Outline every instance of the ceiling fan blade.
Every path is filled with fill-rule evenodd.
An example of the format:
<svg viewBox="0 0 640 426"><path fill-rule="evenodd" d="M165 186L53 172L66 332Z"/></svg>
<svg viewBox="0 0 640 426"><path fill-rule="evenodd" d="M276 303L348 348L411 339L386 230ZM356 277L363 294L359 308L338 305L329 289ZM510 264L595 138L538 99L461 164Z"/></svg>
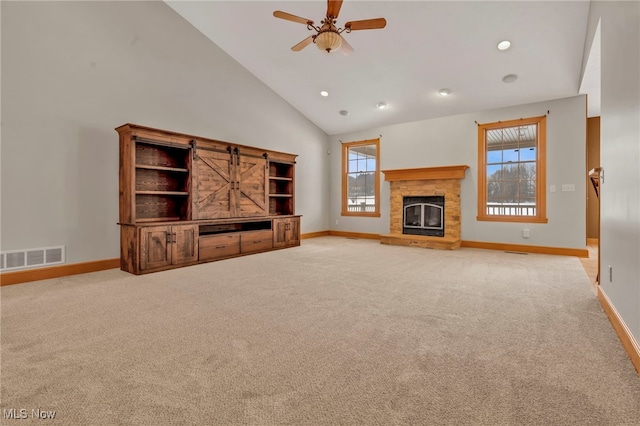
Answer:
<svg viewBox="0 0 640 426"><path fill-rule="evenodd" d="M353 53L354 49L353 48L341 34L342 41L341 48L340 48L345 56L350 54Z"/></svg>
<svg viewBox="0 0 640 426"><path fill-rule="evenodd" d="M294 51L300 51L312 42L314 36L312 35L311 35L292 47L291 50Z"/></svg>
<svg viewBox="0 0 640 426"><path fill-rule="evenodd" d="M380 29L386 27L386 20L383 18L374 18L376 19L361 20L357 21L353 21L345 23L345 29L353 30L376 29Z"/></svg>
<svg viewBox="0 0 640 426"><path fill-rule="evenodd" d="M307 25L313 25L313 21L308 19L296 16L285 12L279 11L273 11L273 16L278 18L295 22Z"/></svg>
<svg viewBox="0 0 640 426"><path fill-rule="evenodd" d="M332 16L335 20L338 16L343 2L343 0L327 0L327 4L328 2L326 17Z"/></svg>

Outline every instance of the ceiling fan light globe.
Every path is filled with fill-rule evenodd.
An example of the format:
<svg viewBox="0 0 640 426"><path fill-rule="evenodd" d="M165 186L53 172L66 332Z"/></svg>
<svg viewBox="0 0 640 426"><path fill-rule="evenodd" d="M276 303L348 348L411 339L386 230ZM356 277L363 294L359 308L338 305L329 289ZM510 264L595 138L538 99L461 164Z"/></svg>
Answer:
<svg viewBox="0 0 640 426"><path fill-rule="evenodd" d="M321 50L327 51L329 53L337 50L341 47L342 43L342 38L337 32L331 31L324 31L317 35L314 41L317 47Z"/></svg>

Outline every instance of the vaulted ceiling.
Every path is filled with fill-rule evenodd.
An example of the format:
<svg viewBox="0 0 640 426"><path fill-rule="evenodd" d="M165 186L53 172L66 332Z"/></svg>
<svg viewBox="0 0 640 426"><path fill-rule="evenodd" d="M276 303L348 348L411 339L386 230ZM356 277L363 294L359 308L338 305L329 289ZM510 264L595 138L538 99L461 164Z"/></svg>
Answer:
<svg viewBox="0 0 640 426"><path fill-rule="evenodd" d="M589 8L589 1L376 1L344 0L336 26L344 27L345 22L382 17L388 22L385 29L355 31L342 34L355 51L346 56L339 50L330 54L319 50L313 43L297 53L290 48L313 33L305 25L275 18L272 12L279 10L320 23L327 9L327 1L236 1L165 1L169 6L305 116L330 135L443 116L573 96L581 93L583 55ZM496 45L503 40L511 41L510 49L500 52ZM504 83L503 77L515 73L516 81ZM450 90L450 96L441 96L438 91L445 88ZM375 105L385 102L388 108L378 109ZM320 91L328 91L328 97L321 96Z"/></svg>

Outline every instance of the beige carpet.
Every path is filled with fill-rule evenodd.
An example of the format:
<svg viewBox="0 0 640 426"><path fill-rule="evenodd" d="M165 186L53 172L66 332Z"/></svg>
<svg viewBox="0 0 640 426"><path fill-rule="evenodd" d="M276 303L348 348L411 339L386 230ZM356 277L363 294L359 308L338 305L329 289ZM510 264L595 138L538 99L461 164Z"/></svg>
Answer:
<svg viewBox="0 0 640 426"><path fill-rule="evenodd" d="M542 425L640 425L640 381L598 302L588 278L578 259L570 257L513 254L464 248L453 252L381 245L377 241L326 237L304 240L300 247L141 276L114 270L5 287L1 288L1 424L112 425ZM31 414L35 410L56 411L54 420L34 420ZM24 420L6 420L12 409L19 416L23 408L29 417Z"/></svg>

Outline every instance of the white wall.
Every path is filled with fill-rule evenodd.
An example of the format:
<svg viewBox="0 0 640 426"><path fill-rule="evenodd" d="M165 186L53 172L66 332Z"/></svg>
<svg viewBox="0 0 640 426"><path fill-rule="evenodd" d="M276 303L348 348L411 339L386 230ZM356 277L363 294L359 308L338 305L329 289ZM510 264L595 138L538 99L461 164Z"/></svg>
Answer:
<svg viewBox="0 0 640 426"><path fill-rule="evenodd" d="M640 342L640 47L640 2L592 2L590 9L587 46L591 44L597 23L601 18L601 165L604 169L604 181L601 186L601 228L600 239L601 271L601 287L637 341ZM609 281L608 265L613 268L613 280Z"/></svg>
<svg viewBox="0 0 640 426"><path fill-rule="evenodd" d="M330 225L333 230L380 234L389 233L389 182L384 182L381 189L381 218L340 217L341 203L341 152L340 141L344 142L381 137L381 170L393 169L459 165L470 165L462 182L461 195L462 219L462 240L507 243L569 248L585 248L586 216L585 208L586 101L585 95L513 107L433 119L373 129L368 131L330 136L331 160L331 196ZM548 224L535 224L484 222L477 221L477 124L545 115L547 111L547 209ZM575 192L560 192L561 184L575 184ZM524 228L530 229L531 238L524 240L521 233ZM548 191L550 184L556 184L558 192L552 193Z"/></svg>
<svg viewBox="0 0 640 426"><path fill-rule="evenodd" d="M119 257L118 204L118 136L114 128L127 122L298 154L296 190L296 213L302 214L302 233L327 230L328 187L325 182L328 167L326 151L327 135L309 121L191 26L163 2L1 2L2 62L1 250L7 250L66 245L68 263Z"/></svg>

